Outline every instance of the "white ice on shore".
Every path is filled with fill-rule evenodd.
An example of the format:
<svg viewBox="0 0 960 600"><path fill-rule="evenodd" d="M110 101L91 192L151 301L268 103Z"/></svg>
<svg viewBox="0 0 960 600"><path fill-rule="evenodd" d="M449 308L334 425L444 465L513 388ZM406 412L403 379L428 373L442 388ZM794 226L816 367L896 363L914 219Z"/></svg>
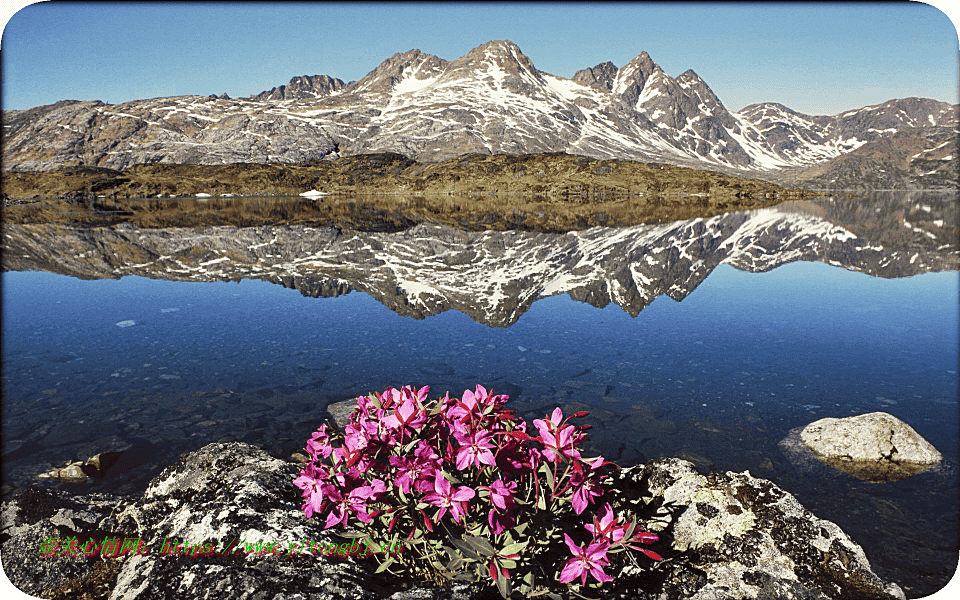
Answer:
<svg viewBox="0 0 960 600"><path fill-rule="evenodd" d="M306 192L300 193L299 196L304 197L316 197L328 195L330 194L323 192L314 189Z"/></svg>

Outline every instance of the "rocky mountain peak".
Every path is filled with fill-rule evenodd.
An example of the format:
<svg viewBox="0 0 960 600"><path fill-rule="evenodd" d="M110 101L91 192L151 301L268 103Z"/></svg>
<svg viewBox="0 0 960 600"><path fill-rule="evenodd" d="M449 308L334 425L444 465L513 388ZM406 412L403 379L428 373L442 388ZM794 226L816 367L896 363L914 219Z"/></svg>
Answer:
<svg viewBox="0 0 960 600"><path fill-rule="evenodd" d="M575 73L571 80L587 85L604 88L608 90L612 89L615 78L619 69L612 62L608 61L591 68L581 69Z"/></svg>
<svg viewBox="0 0 960 600"><path fill-rule="evenodd" d="M341 90L346 85L342 80L323 75L314 75L312 76L301 76L293 77L287 85L281 85L251 97L255 100L266 101L299 100L306 100L320 98Z"/></svg>
<svg viewBox="0 0 960 600"><path fill-rule="evenodd" d="M445 80L476 78L515 93L531 93L532 87L543 86L544 82L539 71L532 62L520 49L516 44L507 40L493 40L475 48L459 59L450 63L443 76Z"/></svg>
<svg viewBox="0 0 960 600"><path fill-rule="evenodd" d="M618 70L611 88L614 94L622 97L628 105L635 106L639 97L646 87L648 82L657 79L661 79L661 84L672 81L650 57L648 53L644 51Z"/></svg>
<svg viewBox="0 0 960 600"><path fill-rule="evenodd" d="M701 77L691 69L686 71L676 78L677 84L689 95L699 102L699 104L704 107L706 113L719 118L722 115L727 115L724 117L724 126L728 127L732 126L732 118L721 101Z"/></svg>
<svg viewBox="0 0 960 600"><path fill-rule="evenodd" d="M347 92L356 92L365 91L387 93L391 92L394 87L414 72L421 72L425 66L426 71L435 74L447 66L448 62L433 55L424 53L417 49L413 49L403 53L396 53L384 61L375 69L364 77L348 86Z"/></svg>

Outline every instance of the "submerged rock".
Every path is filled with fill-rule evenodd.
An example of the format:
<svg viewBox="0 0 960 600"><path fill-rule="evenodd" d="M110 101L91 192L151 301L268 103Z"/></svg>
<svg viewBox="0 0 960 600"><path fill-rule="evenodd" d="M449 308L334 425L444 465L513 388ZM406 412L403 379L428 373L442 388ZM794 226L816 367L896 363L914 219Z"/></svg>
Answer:
<svg viewBox="0 0 960 600"><path fill-rule="evenodd" d="M796 463L802 463L813 458L865 481L876 482L896 481L913 476L941 462L944 458L936 449L907 424L888 413L876 412L845 418L825 418L792 431L779 445Z"/></svg>
<svg viewBox="0 0 960 600"><path fill-rule="evenodd" d="M291 552L291 543L336 541L320 519L303 518L300 490L291 484L301 465L275 458L252 445L236 442L212 444L186 455L154 479L140 498L128 498L27 491L2 504L2 546L5 571L16 587L42 597L57 597L57 589L92 597L141 600L172 597L238 598L314 598L473 599L498 597L491 587L456 585L436 587L374 574L376 562L356 557L338 558ZM863 551L834 524L811 515L795 498L768 481L742 473L700 475L688 461L665 459L616 472L610 479L612 505L638 513L660 537L664 560L642 571L627 566L602 593L601 598L674 599L903 599L899 586L880 580L871 570ZM111 537L132 541L132 550L120 556L53 556L37 561L37 549L46 539L75 537L82 543ZM263 544L276 544L277 552L255 552Z"/></svg>

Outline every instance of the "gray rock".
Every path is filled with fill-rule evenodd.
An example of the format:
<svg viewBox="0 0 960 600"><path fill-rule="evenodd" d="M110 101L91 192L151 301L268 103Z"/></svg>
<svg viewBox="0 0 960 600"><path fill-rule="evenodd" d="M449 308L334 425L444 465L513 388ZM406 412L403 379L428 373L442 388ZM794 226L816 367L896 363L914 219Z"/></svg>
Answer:
<svg viewBox="0 0 960 600"><path fill-rule="evenodd" d="M942 461L942 455L929 443L907 424L888 413L876 412L845 418L824 418L790 434L780 445L795 456L803 453L804 447L813 453L813 457L835 468L851 474L863 480L877 482L898 480L915 475Z"/></svg>
<svg viewBox="0 0 960 600"><path fill-rule="evenodd" d="M705 583L694 592L681 595L666 582L660 598L721 599L743 599L906 598L898 585L883 581L872 572L863 550L834 523L820 519L808 511L791 495L767 480L752 477L749 472L700 475L689 462L678 459L662 459L621 471L612 482L625 503L635 503L638 498L657 509L657 515L666 518L659 523L651 522L649 529L672 541L672 550L681 552L688 580L699 572Z"/></svg>
<svg viewBox="0 0 960 600"><path fill-rule="evenodd" d="M185 456L154 479L139 499L94 495L71 497L61 493L27 491L2 505L4 569L15 585L36 595L68 585L82 594L107 581L111 600L177 597L293 599L320 598L467 599L497 597L491 587L413 585L373 573L375 563L352 557L334 559L290 551L290 543L335 541L319 519L303 518L300 491L291 484L300 466L273 457L250 445L236 443L209 445ZM768 481L736 473L700 475L689 462L669 458L618 472L610 478L612 504L642 517L662 537L656 548L666 559L643 570L626 566L601 597L669 600L744 599L905 598L897 585L880 580L871 570L862 550L834 524L811 515L790 495ZM43 539L57 536L137 538L149 552L94 559L55 557L37 561L37 548ZM246 543L276 542L282 551L274 555L248 551ZM198 544L208 544L213 553L197 556Z"/></svg>

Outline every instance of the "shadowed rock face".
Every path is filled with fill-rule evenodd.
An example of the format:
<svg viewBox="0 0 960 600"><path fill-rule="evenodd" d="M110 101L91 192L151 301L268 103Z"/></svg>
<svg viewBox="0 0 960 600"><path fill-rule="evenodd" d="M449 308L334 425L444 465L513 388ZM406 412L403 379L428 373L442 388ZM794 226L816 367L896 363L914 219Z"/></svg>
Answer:
<svg viewBox="0 0 960 600"><path fill-rule="evenodd" d="M479 585L431 587L415 582L403 592L399 581L373 573L374 564L353 557L340 560L307 553L280 556L247 551L246 543L275 543L286 550L306 540L332 544L334 540L318 518L303 518L300 491L291 484L300 467L243 443L217 443L191 453L156 477L141 497L77 496L47 492L27 492L2 504L4 570L18 588L46 598L68 590L104 597L142 600L171 597L214 597L227 600L249 597L250 590L266 591L265 599L301 596L326 598L475 599L491 597L492 590ZM599 596L603 598L631 597L643 600L725 598L784 600L800 598L903 600L904 596L897 585L880 580L872 571L862 549L832 522L821 520L802 507L795 498L768 481L734 473L700 476L689 462L665 458L619 472L609 479L609 500L616 508L629 511L662 537L656 550L668 558L654 571L625 567ZM37 561L37 549L45 538L102 539L106 536L139 539L149 552L99 560L69 557L47 557Z"/></svg>
<svg viewBox="0 0 960 600"><path fill-rule="evenodd" d="M944 458L935 448L908 425L890 414L875 412L846 418L825 418L793 431L780 445L786 449L788 456L802 454L806 450L812 452L814 457L832 467L850 474L864 481L875 482L897 481L918 474L941 462Z"/></svg>

